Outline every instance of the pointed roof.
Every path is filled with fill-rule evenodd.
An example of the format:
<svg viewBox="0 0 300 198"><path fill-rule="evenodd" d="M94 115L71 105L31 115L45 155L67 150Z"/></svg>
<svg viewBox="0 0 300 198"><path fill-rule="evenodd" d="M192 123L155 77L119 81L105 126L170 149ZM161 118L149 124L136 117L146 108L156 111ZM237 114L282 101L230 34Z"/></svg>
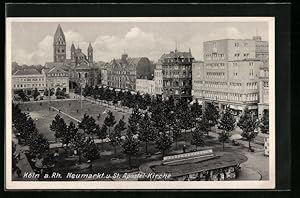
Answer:
<svg viewBox="0 0 300 198"><path fill-rule="evenodd" d="M59 24L56 30L54 37L54 44L56 44L57 43L59 38L61 37L65 43L65 36L61 27L60 24Z"/></svg>
<svg viewBox="0 0 300 198"><path fill-rule="evenodd" d="M71 49L75 49L75 46L73 42L72 41Z"/></svg>
<svg viewBox="0 0 300 198"><path fill-rule="evenodd" d="M93 50L91 43L89 43L88 50Z"/></svg>

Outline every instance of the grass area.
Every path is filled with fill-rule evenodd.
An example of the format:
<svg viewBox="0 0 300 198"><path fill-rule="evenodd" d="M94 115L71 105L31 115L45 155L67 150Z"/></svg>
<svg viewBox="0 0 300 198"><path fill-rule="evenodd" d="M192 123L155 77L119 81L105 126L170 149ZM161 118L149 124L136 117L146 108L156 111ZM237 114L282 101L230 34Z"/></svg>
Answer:
<svg viewBox="0 0 300 198"><path fill-rule="evenodd" d="M52 101L50 105L66 113L79 120L83 117L84 113L94 117L94 118L98 124L102 125L107 114L103 113L106 109L112 111L114 115L117 123L121 119L123 115L126 123L128 119L129 113L120 112L114 108L111 108L103 106L86 101L82 101L83 111L80 117L80 101L76 100L72 100L70 101ZM54 141L55 139L54 134L49 127L52 121L59 112L53 110L49 110L49 106L48 103L42 103L42 105L39 103L24 103L19 105L22 111L27 112L28 108L30 115L35 121L38 131L42 134L50 141ZM76 122L76 121L60 113L60 116L63 117L66 123L69 124L70 121ZM97 118L100 112L101 116L99 120ZM77 108L79 112L77 114Z"/></svg>

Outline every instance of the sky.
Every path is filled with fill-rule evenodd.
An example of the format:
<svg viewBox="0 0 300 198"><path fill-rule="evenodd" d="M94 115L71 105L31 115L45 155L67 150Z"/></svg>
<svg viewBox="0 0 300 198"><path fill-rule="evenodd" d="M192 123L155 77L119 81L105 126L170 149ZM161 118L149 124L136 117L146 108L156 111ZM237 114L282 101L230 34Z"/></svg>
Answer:
<svg viewBox="0 0 300 198"><path fill-rule="evenodd" d="M64 31L67 44L67 58L70 58L70 47L73 41L76 48L79 46L85 54L90 41L94 50L94 61L103 61L108 62L115 58L120 58L122 53L126 52L129 57L147 57L151 60L156 62L162 54L168 53L176 48L176 42L178 51L188 51L191 47L192 54L196 60L203 60L203 41L222 39L249 39L256 35L261 36L263 40L268 40L268 22L113 22L49 22L12 22L11 28L12 42L11 48L12 50L12 60L20 64L28 64L26 65L39 64L43 65L47 62L53 61L53 37L59 23Z"/></svg>

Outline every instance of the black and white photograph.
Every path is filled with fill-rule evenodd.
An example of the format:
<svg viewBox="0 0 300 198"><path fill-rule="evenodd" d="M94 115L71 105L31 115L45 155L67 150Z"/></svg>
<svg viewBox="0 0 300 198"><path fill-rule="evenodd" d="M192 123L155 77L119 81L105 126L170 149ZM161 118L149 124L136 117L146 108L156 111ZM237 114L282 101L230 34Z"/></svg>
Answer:
<svg viewBox="0 0 300 198"><path fill-rule="evenodd" d="M6 148L6 184L8 189L122 189L130 188L147 189L249 189L275 189L275 17L63 17L25 17L13 18L7 17L6 22L6 130L5 134Z"/></svg>

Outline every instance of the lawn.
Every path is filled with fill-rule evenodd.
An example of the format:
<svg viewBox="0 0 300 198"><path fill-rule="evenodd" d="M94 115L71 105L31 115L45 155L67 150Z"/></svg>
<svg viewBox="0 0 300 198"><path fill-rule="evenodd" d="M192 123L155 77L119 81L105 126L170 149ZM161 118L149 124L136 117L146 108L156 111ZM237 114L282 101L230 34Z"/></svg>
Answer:
<svg viewBox="0 0 300 198"><path fill-rule="evenodd" d="M112 111L117 123L124 115L125 122L127 123L129 113L120 112L113 107L107 107L96 104L86 101L82 101L83 111L81 116L80 113L80 101L76 100L70 100L68 101L52 101L50 105L60 110L63 112L70 115L75 118L79 120L83 117L84 113L93 116L97 123L101 125L103 124L106 114L102 112L110 110ZM58 113L57 111L53 110L49 110L49 104L45 102L43 103L31 103L26 103L20 104L21 110L25 112L29 111L30 116L35 120L36 126L40 133L44 135L49 141L55 141L54 132L51 131L49 127L52 121ZM75 120L61 113L60 112L60 116L63 117L66 123L69 124L70 121L77 122ZM101 116L99 120L97 118L100 112ZM78 108L78 113L76 112Z"/></svg>

